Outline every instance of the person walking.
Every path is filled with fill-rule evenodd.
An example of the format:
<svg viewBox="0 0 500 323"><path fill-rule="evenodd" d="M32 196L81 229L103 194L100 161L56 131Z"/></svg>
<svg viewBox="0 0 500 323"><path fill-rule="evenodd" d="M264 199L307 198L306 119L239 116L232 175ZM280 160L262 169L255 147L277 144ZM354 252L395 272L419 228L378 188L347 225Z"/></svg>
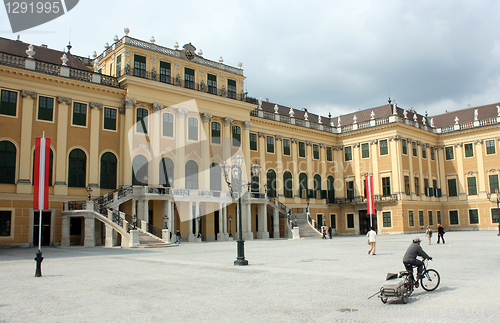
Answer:
<svg viewBox="0 0 500 323"><path fill-rule="evenodd" d="M370 246L368 253L369 256L371 252L373 256L374 254L375 256L375 249L376 239L376 235L377 235L373 228L371 228L369 232L368 232L366 236L368 237L368 243Z"/></svg>
<svg viewBox="0 0 500 323"><path fill-rule="evenodd" d="M323 234L322 239L326 239L326 228L324 225L322 228L322 236Z"/></svg>
<svg viewBox="0 0 500 323"><path fill-rule="evenodd" d="M179 229L177 229L176 234L176 242L174 243L179 243L180 245L180 242L181 234Z"/></svg>
<svg viewBox="0 0 500 323"><path fill-rule="evenodd" d="M444 236L445 232L444 228L440 225L442 224L438 224L438 239L437 243L439 244L440 243L440 239L442 239L444 245L445 243Z"/></svg>
<svg viewBox="0 0 500 323"><path fill-rule="evenodd" d="M433 233L431 228L429 227L431 226L428 226L426 232L426 234L425 234L428 238L429 245L431 245L431 243L432 233Z"/></svg>

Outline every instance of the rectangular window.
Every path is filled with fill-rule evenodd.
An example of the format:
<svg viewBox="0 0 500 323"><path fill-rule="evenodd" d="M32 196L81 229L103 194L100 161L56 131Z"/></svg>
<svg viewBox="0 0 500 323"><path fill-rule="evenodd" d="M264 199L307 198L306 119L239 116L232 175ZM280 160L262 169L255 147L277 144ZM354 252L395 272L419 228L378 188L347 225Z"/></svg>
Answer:
<svg viewBox="0 0 500 323"><path fill-rule="evenodd" d="M220 144L221 142L220 135L221 127L220 123L216 122L212 122L211 127L212 132L211 136L212 140L212 143Z"/></svg>
<svg viewBox="0 0 500 323"><path fill-rule="evenodd" d="M133 71L134 76L142 77L145 78L146 76L146 56L134 55L134 73Z"/></svg>
<svg viewBox="0 0 500 323"><path fill-rule="evenodd" d="M468 194L471 195L477 195L477 190L476 177L469 177L467 178L468 186Z"/></svg>
<svg viewBox="0 0 500 323"><path fill-rule="evenodd" d="M38 103L39 103L38 114L38 119L40 120L53 121L54 101L54 99L49 97L39 96Z"/></svg>
<svg viewBox="0 0 500 323"><path fill-rule="evenodd" d="M499 189L499 179L498 174L492 174L494 175L489 175L490 191L490 193L495 193L497 189L498 191Z"/></svg>
<svg viewBox="0 0 500 323"><path fill-rule="evenodd" d="M236 81L234 80L228 79L228 97L234 99L236 99Z"/></svg>
<svg viewBox="0 0 500 323"><path fill-rule="evenodd" d="M417 147L417 146L416 142L413 142L412 144L413 156L416 157L418 156Z"/></svg>
<svg viewBox="0 0 500 323"><path fill-rule="evenodd" d="M437 211L437 218L438 224L442 224L441 211Z"/></svg>
<svg viewBox="0 0 500 323"><path fill-rule="evenodd" d="M362 151L362 158L369 158L370 156L370 148L369 143L364 143L361 145Z"/></svg>
<svg viewBox="0 0 500 323"><path fill-rule="evenodd" d="M160 81L166 83L171 83L171 64L167 62L160 61Z"/></svg>
<svg viewBox="0 0 500 323"><path fill-rule="evenodd" d="M413 210L409 210L408 212L409 216L409 225L410 227L414 227L414 214Z"/></svg>
<svg viewBox="0 0 500 323"><path fill-rule="evenodd" d="M327 161L333 161L333 156L332 147L327 147L326 149Z"/></svg>
<svg viewBox="0 0 500 323"><path fill-rule="evenodd" d="M425 225L424 218L424 211L419 211L419 226L423 227Z"/></svg>
<svg viewBox="0 0 500 323"><path fill-rule="evenodd" d="M186 68L185 67L184 80L184 87L186 88L193 89L195 88L195 84L194 69Z"/></svg>
<svg viewBox="0 0 500 323"><path fill-rule="evenodd" d="M168 113L164 113L163 116L163 136L173 137L174 123L174 118L173 114Z"/></svg>
<svg viewBox="0 0 500 323"><path fill-rule="evenodd" d="M331 227L334 231L336 228L336 216L335 214L331 214Z"/></svg>
<svg viewBox="0 0 500 323"><path fill-rule="evenodd" d="M495 141L493 140L487 140L486 143L486 151L487 155L494 154L496 153Z"/></svg>
<svg viewBox="0 0 500 323"><path fill-rule="evenodd" d="M390 177L383 177L382 180L383 196L390 196L391 194L391 190Z"/></svg>
<svg viewBox="0 0 500 323"><path fill-rule="evenodd" d="M274 137L272 136L267 136L267 152L270 153L274 153Z"/></svg>
<svg viewBox="0 0 500 323"><path fill-rule="evenodd" d="M454 153L453 146L447 146L449 147L445 147L445 150L446 160L453 160L454 158Z"/></svg>
<svg viewBox="0 0 500 323"><path fill-rule="evenodd" d="M147 123L148 117L148 110L140 108L138 108L137 111L137 117L136 122L137 128L136 126L136 131L142 133L147 133L148 129L148 121Z"/></svg>
<svg viewBox="0 0 500 323"><path fill-rule="evenodd" d="M232 126L232 138L233 146L236 147L240 147L241 145L241 127L237 126Z"/></svg>
<svg viewBox="0 0 500 323"><path fill-rule="evenodd" d="M354 199L354 181L348 181L346 182L347 198L350 199Z"/></svg>
<svg viewBox="0 0 500 323"><path fill-rule="evenodd" d="M416 196L420 196L421 192L420 191L419 177L414 177L415 192Z"/></svg>
<svg viewBox="0 0 500 323"><path fill-rule="evenodd" d="M290 140L288 139L283 139L283 151L284 155L288 155L289 156L291 155L290 144Z"/></svg>
<svg viewBox="0 0 500 323"><path fill-rule="evenodd" d="M104 129L111 130L116 130L117 126L117 110L112 108L109 108L105 107L104 110Z"/></svg>
<svg viewBox="0 0 500 323"><path fill-rule="evenodd" d="M435 148L433 147L430 148L431 154L431 160L435 160Z"/></svg>
<svg viewBox="0 0 500 323"><path fill-rule="evenodd" d="M428 214L429 226L432 226L433 224L433 213L432 211L428 211Z"/></svg>
<svg viewBox="0 0 500 323"><path fill-rule="evenodd" d="M390 227L392 226L391 219L391 212L383 212L383 227Z"/></svg>
<svg viewBox="0 0 500 323"><path fill-rule="evenodd" d="M437 180L434 179L433 182L433 187L432 189L433 195L431 195L431 196L435 195L434 196L438 197L437 189L438 191L437 184Z"/></svg>
<svg viewBox="0 0 500 323"><path fill-rule="evenodd" d="M82 103L74 102L73 107L73 125L75 125L86 126L86 124L87 104Z"/></svg>
<svg viewBox="0 0 500 323"><path fill-rule="evenodd" d="M411 194L410 187L410 180L409 176L404 176L405 193L406 195L410 195Z"/></svg>
<svg viewBox="0 0 500 323"><path fill-rule="evenodd" d="M472 143L469 143L464 145L465 153L465 157L472 157L474 156L473 145Z"/></svg>
<svg viewBox="0 0 500 323"><path fill-rule="evenodd" d="M426 177L424 180L424 190L425 196L431 196L430 194L429 181Z"/></svg>
<svg viewBox="0 0 500 323"><path fill-rule="evenodd" d="M0 211L0 236L6 237L11 236L11 216L12 211Z"/></svg>
<svg viewBox="0 0 500 323"><path fill-rule="evenodd" d="M354 214L347 214L347 228L354 228Z"/></svg>
<svg viewBox="0 0 500 323"><path fill-rule="evenodd" d="M192 118L192 117L188 119L188 139L191 140L198 140L198 121L196 118Z"/></svg>
<svg viewBox="0 0 500 323"><path fill-rule="evenodd" d="M117 56L116 61L116 65L115 76L117 77L121 76L121 54Z"/></svg>
<svg viewBox="0 0 500 323"><path fill-rule="evenodd" d="M458 196L457 189L457 184L456 179L449 179L448 182L448 191L449 197L454 197Z"/></svg>
<svg viewBox="0 0 500 323"><path fill-rule="evenodd" d="M427 157L427 153L426 155L427 151L427 149L423 144L422 149L422 158L426 159Z"/></svg>
<svg viewBox="0 0 500 323"><path fill-rule="evenodd" d="M469 209L469 216L470 224L479 224L478 210L476 209Z"/></svg>
<svg viewBox="0 0 500 323"><path fill-rule="evenodd" d="M450 221L450 225L458 225L459 223L459 221L458 210L451 210L450 212L449 210Z"/></svg>
<svg viewBox="0 0 500 323"><path fill-rule="evenodd" d="M217 94L217 80L216 75L208 74L207 87L208 85L208 93L215 94Z"/></svg>
<svg viewBox="0 0 500 323"><path fill-rule="evenodd" d="M299 157L305 157L306 155L306 151L305 142L299 142Z"/></svg>
<svg viewBox="0 0 500 323"><path fill-rule="evenodd" d="M255 133L251 133L249 134L250 144L250 149L254 151L257 151L257 146L258 148L257 141L257 134Z"/></svg>
<svg viewBox="0 0 500 323"><path fill-rule="evenodd" d="M387 155L388 153L388 143L387 139L383 140L380 140L380 145L379 143L380 149L380 155Z"/></svg>
<svg viewBox="0 0 500 323"><path fill-rule="evenodd" d="M1 90L0 105L0 114L8 115L12 116L16 116L17 98L17 92L10 91L6 90Z"/></svg>
<svg viewBox="0 0 500 323"><path fill-rule="evenodd" d="M347 146L344 148L345 156L345 161L351 161L352 159L352 146Z"/></svg>
<svg viewBox="0 0 500 323"><path fill-rule="evenodd" d="M499 223L500 219L500 209L496 208L492 209L491 208L492 223Z"/></svg>
<svg viewBox="0 0 500 323"><path fill-rule="evenodd" d="M315 159L319 159L320 155L319 149L319 145L315 144L313 144L313 158Z"/></svg>
<svg viewBox="0 0 500 323"><path fill-rule="evenodd" d="M407 155L407 141L406 139L402 139L402 153L405 155Z"/></svg>

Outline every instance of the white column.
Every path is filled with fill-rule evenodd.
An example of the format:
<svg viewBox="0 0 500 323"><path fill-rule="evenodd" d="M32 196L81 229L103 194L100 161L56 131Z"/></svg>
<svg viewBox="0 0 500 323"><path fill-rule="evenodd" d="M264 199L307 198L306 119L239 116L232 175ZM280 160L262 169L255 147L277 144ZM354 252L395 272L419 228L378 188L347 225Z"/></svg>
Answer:
<svg viewBox="0 0 500 323"><path fill-rule="evenodd" d="M84 218L85 226L85 230L84 247L95 247L95 220L93 216L85 216Z"/></svg>
<svg viewBox="0 0 500 323"><path fill-rule="evenodd" d="M273 212L273 218L274 216L273 223L274 226L273 231L273 237L277 239L278 238L280 238L279 225L279 211L276 209L274 209Z"/></svg>
<svg viewBox="0 0 500 323"><path fill-rule="evenodd" d="M219 202L219 216L218 220L219 226L219 231L217 235L217 240L220 241L225 241L225 228L224 223L223 204L222 202Z"/></svg>
<svg viewBox="0 0 500 323"><path fill-rule="evenodd" d="M62 219L62 232L61 247L70 247L70 217L68 216L63 216Z"/></svg>
<svg viewBox="0 0 500 323"><path fill-rule="evenodd" d="M228 229L228 225L227 220L228 222L227 211L227 203L223 203L222 213L223 213L224 232L224 234L227 241L229 237Z"/></svg>
<svg viewBox="0 0 500 323"><path fill-rule="evenodd" d="M193 232L193 227L192 229L194 219L193 210L192 205L193 207L193 202L191 201L189 201L189 212L188 210L189 218L189 222L188 226L189 231L188 238L188 242L194 242L196 238Z"/></svg>
<svg viewBox="0 0 500 323"><path fill-rule="evenodd" d="M106 232L105 243L105 247L114 247L116 244L115 235L114 237L113 231L114 231L111 227L107 226L106 227Z"/></svg>

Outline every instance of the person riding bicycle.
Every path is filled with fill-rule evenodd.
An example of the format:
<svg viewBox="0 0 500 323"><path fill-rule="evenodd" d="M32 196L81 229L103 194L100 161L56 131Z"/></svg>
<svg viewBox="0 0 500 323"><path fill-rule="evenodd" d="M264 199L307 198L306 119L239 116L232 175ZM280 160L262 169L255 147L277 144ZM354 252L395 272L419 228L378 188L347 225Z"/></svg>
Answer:
<svg viewBox="0 0 500 323"><path fill-rule="evenodd" d="M403 264L407 267L411 267L407 265L417 266L417 282L422 276L423 266L423 262L417 259L417 255L424 259L428 259L432 260L432 258L424 251L420 245L421 239L419 238L414 238L412 244L408 248L403 258Z"/></svg>

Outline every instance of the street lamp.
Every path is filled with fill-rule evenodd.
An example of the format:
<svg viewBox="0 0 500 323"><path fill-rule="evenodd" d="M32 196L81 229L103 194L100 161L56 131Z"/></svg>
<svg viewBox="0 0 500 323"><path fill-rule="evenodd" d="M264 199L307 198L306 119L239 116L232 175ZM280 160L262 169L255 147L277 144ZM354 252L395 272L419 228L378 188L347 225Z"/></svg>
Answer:
<svg viewBox="0 0 500 323"><path fill-rule="evenodd" d="M491 192L489 195L488 193L488 198L490 201L490 202L498 204L497 205L497 214L500 218L500 197L499 190L497 187L495 191L496 197L496 199L492 199ZM498 227L499 231L498 236L500 236L500 220L499 223Z"/></svg>
<svg viewBox="0 0 500 323"><path fill-rule="evenodd" d="M232 216L230 216L228 217L229 221L229 226L230 228L229 237L232 237L232 231L230 230L232 230L231 226Z"/></svg>
<svg viewBox="0 0 500 323"><path fill-rule="evenodd" d="M252 184L247 182L243 183L242 178L242 171L241 166L242 166L244 157L239 152L234 158L234 165L232 166L228 165L226 161L222 166L223 171L226 182L230 188L234 199L237 195L238 201L238 229L237 252L237 258L234 262L234 265L241 266L249 265L247 261L244 256L244 241L242 235L242 216L241 197L243 190L242 191L243 186L248 186ZM251 167L252 175L256 176L259 174L261 167L256 163ZM231 174L231 183L228 179Z"/></svg>
<svg viewBox="0 0 500 323"><path fill-rule="evenodd" d="M90 186L88 186L87 189L88 200L91 200L92 190Z"/></svg>

